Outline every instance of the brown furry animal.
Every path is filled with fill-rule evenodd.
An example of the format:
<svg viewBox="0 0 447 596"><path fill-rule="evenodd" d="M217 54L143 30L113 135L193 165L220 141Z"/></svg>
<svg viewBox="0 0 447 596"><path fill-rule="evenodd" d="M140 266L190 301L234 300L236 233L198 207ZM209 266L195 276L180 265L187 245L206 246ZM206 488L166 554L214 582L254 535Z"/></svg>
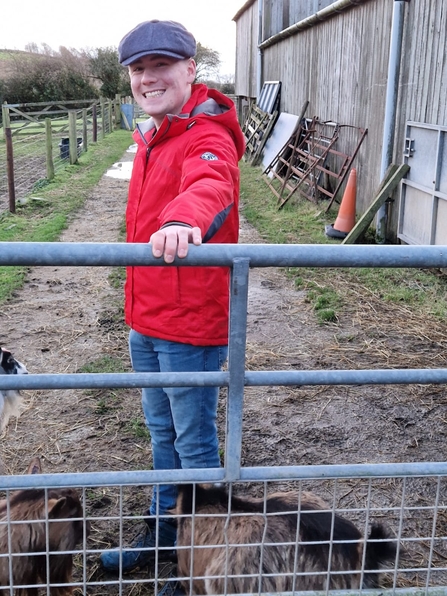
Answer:
<svg viewBox="0 0 447 596"><path fill-rule="evenodd" d="M70 488L50 488L45 493L45 489L29 489L16 491L6 500L0 500L0 586L0 592L9 592L9 586L30 585L52 583L70 584L72 580L73 554L49 554L49 575L47 579L47 551L73 551L78 543L82 542L84 533L83 510L79 497L75 490ZM74 590L68 585L63 587L50 587L50 596L69 596ZM37 596L38 587L15 589L18 595ZM27 473L41 473L41 466L39 458L33 458ZM90 529L87 522L86 527L87 534ZM12 565L12 578L10 574L10 565Z"/></svg>
<svg viewBox="0 0 447 596"><path fill-rule="evenodd" d="M192 594L227 594L288 591L299 590L359 589L364 556L363 587L368 588L379 587L377 570L384 564L396 557L396 546L382 526L373 524L364 554L364 538L351 522L330 511L330 507L316 495L306 492L277 493L269 496L265 507L264 500L250 497L229 497L225 488L196 486L195 493L192 485L181 485L177 505L173 513L180 516L178 520L177 552L179 577L191 577L191 552L193 551ZM190 592L190 580L182 580L186 593ZM194 535L192 539L192 522ZM194 511L194 522L191 516Z"/></svg>

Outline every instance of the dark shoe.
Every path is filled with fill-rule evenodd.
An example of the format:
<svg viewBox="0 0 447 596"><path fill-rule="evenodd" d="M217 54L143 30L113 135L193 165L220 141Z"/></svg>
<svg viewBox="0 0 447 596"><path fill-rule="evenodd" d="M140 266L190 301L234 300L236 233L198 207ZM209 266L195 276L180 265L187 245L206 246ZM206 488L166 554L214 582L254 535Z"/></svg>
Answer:
<svg viewBox="0 0 447 596"><path fill-rule="evenodd" d="M161 589L157 591L157 596L185 596L191 593L186 591L181 582L177 579L178 575L177 566L175 565L171 570L168 577L166 582Z"/></svg>
<svg viewBox="0 0 447 596"><path fill-rule="evenodd" d="M158 592L158 596L186 596L186 593L181 584L181 582L175 579L171 579L166 582L162 589Z"/></svg>
<svg viewBox="0 0 447 596"><path fill-rule="evenodd" d="M100 557L103 568L108 571L119 573L121 567L123 573L127 573L141 567L143 567L155 562L156 548L160 547L164 549L157 552L159 561L175 559L175 552L174 548L176 539L176 530L175 525L165 520L161 520L158 525L158 532L156 531L155 520L149 520L144 529L131 546L131 547L125 550L116 549L103 552ZM168 550L164 550L167 547L172 547Z"/></svg>

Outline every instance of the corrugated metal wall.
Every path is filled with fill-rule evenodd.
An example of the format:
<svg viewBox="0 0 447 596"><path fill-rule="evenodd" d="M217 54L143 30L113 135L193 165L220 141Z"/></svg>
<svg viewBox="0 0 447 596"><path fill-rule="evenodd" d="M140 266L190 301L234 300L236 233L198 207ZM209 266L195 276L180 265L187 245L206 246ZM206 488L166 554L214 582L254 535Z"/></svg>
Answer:
<svg viewBox="0 0 447 596"><path fill-rule="evenodd" d="M358 170L357 211L362 214L372 201L379 183L390 38L393 4L390 0L359 0L358 5L351 6L329 18L264 48L262 81L277 80L282 81L281 111L298 114L305 100L310 100L307 115L367 128L368 134L354 163ZM394 161L401 164L406 120L444 125L447 120L447 11L445 0L412 0L405 5L405 20L395 144ZM285 15L279 6L288 7L289 15L297 20L307 17L301 11L315 9L316 1L278 0L264 0L271 36ZM242 95L239 84L243 79L256 79L256 73L247 70L241 57L241 46L237 47L236 95ZM396 239L398 208L392 207L388 237L392 240ZM249 7L252 13L258 13L258 1ZM318 1L318 10L328 3ZM239 31L243 14L236 22ZM273 2L275 10L269 10Z"/></svg>

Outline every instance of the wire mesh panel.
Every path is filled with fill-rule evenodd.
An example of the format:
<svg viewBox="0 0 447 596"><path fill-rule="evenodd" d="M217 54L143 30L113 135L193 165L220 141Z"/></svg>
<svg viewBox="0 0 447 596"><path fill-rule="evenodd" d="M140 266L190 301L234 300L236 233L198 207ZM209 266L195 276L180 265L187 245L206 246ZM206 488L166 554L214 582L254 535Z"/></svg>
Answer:
<svg viewBox="0 0 447 596"><path fill-rule="evenodd" d="M147 549L150 561L130 574L103 575L98 564L100 553L107 549L125 550L146 527L148 519L154 520L155 534L159 531L159 517L134 516L133 502L137 493L152 494L152 485L102 485L67 489L55 488L8 491L0 504L0 578L4 587L27 588L49 586L69 594L69 588L80 588L84 594L157 593L177 575L188 594L282 593L286 592L372 589L377 588L405 593L416 590L435 591L446 586L446 506L442 498L447 488L445 475L401 476L277 481L258 481L206 485L191 483L181 485L179 503L173 515L178 527L177 552L161 545Z"/></svg>

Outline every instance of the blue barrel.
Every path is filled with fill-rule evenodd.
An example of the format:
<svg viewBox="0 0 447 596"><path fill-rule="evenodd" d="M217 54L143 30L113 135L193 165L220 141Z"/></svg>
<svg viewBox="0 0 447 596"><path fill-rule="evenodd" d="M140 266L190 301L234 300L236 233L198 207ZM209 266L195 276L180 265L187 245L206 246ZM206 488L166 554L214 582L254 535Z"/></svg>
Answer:
<svg viewBox="0 0 447 596"><path fill-rule="evenodd" d="M121 128L128 130L133 130L134 107L133 104L121 104Z"/></svg>

